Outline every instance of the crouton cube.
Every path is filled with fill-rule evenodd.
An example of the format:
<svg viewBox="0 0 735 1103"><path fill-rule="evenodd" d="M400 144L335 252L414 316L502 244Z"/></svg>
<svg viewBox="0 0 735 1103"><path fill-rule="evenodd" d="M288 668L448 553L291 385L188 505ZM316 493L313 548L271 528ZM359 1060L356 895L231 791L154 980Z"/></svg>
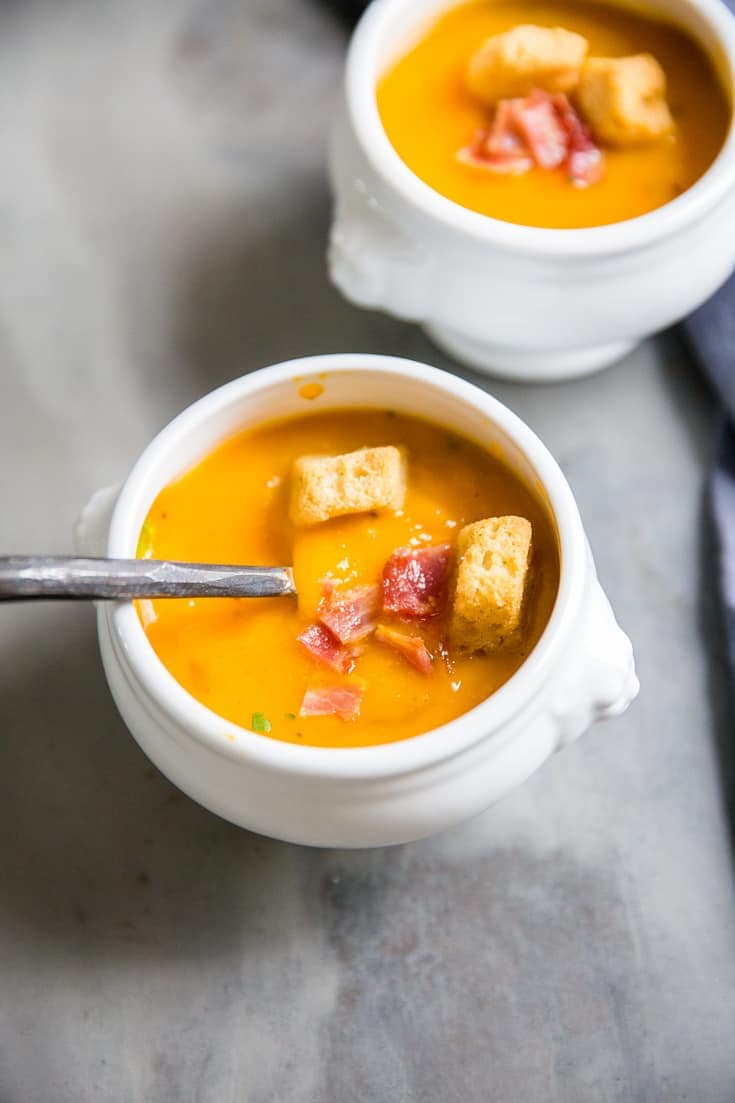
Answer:
<svg viewBox="0 0 735 1103"><path fill-rule="evenodd" d="M406 486L406 463L404 454L399 448L388 446L362 449L351 453L335 456L302 456L293 464L290 510L291 521L298 526L312 525L340 516L380 509L399 509L403 505Z"/></svg>
<svg viewBox="0 0 735 1103"><path fill-rule="evenodd" d="M488 38L470 60L467 75L467 84L471 92L490 106L503 98L525 97L536 87L551 93L569 93L576 87L589 46L587 41L582 35L559 28L549 28L530 25L519 25L508 31Z"/></svg>
<svg viewBox="0 0 735 1103"><path fill-rule="evenodd" d="M485 519L466 526L460 531L458 539L458 565L450 626L450 642L461 651L494 651L502 647L516 645L519 641L524 596L529 568L532 528L527 518L504 516Z"/></svg>
<svg viewBox="0 0 735 1103"><path fill-rule="evenodd" d="M664 71L656 59L649 53L619 58L590 58L583 67L576 95L579 106L596 136L601 140L615 146L633 146L656 141L672 133L674 124L666 98L667 81Z"/></svg>

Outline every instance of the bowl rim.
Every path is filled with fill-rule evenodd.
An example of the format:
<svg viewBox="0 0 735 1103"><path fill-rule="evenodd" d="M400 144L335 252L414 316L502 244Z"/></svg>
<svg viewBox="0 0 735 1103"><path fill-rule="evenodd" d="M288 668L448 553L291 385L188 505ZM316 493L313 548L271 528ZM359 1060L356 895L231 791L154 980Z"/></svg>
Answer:
<svg viewBox="0 0 735 1103"><path fill-rule="evenodd" d="M422 16L422 0L373 0L362 16L352 36L346 60L344 88L348 114L363 154L384 184L399 194L409 205L446 228L488 244L519 253L553 257L598 257L634 252L682 230L719 204L735 184L735 15L719 0L678 0L702 17L719 43L728 65L730 108L730 125L723 146L706 172L680 196L644 215L601 226L575 229L531 227L499 220L464 207L444 196L414 174L397 153L384 130L377 107L376 84L380 66L381 40L394 18L413 5L418 25ZM440 0L438 12L459 5L463 0Z"/></svg>
<svg viewBox="0 0 735 1103"><path fill-rule="evenodd" d="M352 748L315 747L277 740L228 721L191 696L166 668L151 646L132 603L116 602L102 605L118 659L124 664L130 688L141 687L150 700L191 737L221 755L252 766L315 778L351 780L394 777L444 762L497 733L540 693L578 617L589 561L588 545L574 496L555 459L529 426L499 401L470 382L420 362L391 356L347 353L318 355L291 360L260 369L226 384L197 400L166 425L142 453L123 485L112 513L107 542L107 554L114 557L134 556L142 521L157 491L146 490L165 456L206 422L218 417L231 405L264 388L327 376L339 373L396 375L420 385L430 384L439 394L450 394L478 410L518 448L536 474L557 527L560 551L560 584L551 616L535 648L508 682L474 708L438 728L397 742Z"/></svg>

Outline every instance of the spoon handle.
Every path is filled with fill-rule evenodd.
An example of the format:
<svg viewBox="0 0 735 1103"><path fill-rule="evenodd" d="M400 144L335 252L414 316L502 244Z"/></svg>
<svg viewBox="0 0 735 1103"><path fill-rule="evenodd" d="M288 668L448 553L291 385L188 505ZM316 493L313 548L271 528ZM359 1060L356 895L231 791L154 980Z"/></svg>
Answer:
<svg viewBox="0 0 735 1103"><path fill-rule="evenodd" d="M198 564L135 559L78 558L74 557L16 557L0 557L0 601L39 599L115 599L181 597L264 597L296 594L291 567L242 566Z"/></svg>

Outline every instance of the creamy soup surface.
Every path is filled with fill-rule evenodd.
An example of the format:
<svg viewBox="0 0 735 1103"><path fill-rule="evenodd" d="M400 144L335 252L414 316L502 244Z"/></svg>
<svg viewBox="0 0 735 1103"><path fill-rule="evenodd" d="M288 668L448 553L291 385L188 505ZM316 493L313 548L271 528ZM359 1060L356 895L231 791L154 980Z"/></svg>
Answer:
<svg viewBox="0 0 735 1103"><path fill-rule="evenodd" d="M225 441L183 476L162 490L152 506L140 537L139 555L155 558L220 563L294 565L299 598L168 600L138 602L138 610L149 641L165 666L189 693L218 714L239 725L283 741L329 747L351 747L398 741L435 728L476 706L512 676L536 644L551 614L559 583L559 558L555 529L544 504L509 469L500 457L432 423L381 410L323 412L266 424ZM346 685L359 684L363 695L359 716L346 720L338 716L300 716L306 689L334 679L297 640L314 618L326 578L340 587L379 584L384 565L396 548L448 544L452 549L463 524L506 513L527 518L533 527L532 568L520 646L492 654L455 655L445 645L446 617L411 623L410 634L421 636L434 660L429 674L422 673L372 636L361 642L354 670L336 679ZM406 450L409 480L403 510L342 517L306 528L294 528L288 517L288 484L293 461L307 454L337 455L357 448L396 445ZM399 631L407 627L389 616L381 619Z"/></svg>
<svg viewBox="0 0 735 1103"><path fill-rule="evenodd" d="M467 208L511 223L548 228L584 228L620 222L657 209L690 188L712 164L723 144L730 123L731 109L710 61L695 41L678 29L623 8L594 3L547 0L476 0L449 10L427 28L422 38L384 74L377 87L378 108L387 136L406 165L437 192ZM573 187L561 167L551 172L537 167L523 176L489 174L461 162L455 155L488 120L488 109L469 92L465 78L469 59L486 38L524 24L564 28L588 38L591 56L615 57L651 53L664 69L668 87L668 102L676 125L673 135L637 148L606 148L602 180L584 189Z"/></svg>

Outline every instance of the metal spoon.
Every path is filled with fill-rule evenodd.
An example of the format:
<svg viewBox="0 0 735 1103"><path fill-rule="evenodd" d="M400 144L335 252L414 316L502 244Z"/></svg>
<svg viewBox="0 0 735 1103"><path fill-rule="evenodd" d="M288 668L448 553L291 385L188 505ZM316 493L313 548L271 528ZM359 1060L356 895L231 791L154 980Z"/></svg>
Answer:
<svg viewBox="0 0 735 1103"><path fill-rule="evenodd" d="M118 599L178 597L270 597L296 594L292 569L288 567L213 565L149 560L63 557L15 557L0 557L0 601L39 599L113 600Z"/></svg>

